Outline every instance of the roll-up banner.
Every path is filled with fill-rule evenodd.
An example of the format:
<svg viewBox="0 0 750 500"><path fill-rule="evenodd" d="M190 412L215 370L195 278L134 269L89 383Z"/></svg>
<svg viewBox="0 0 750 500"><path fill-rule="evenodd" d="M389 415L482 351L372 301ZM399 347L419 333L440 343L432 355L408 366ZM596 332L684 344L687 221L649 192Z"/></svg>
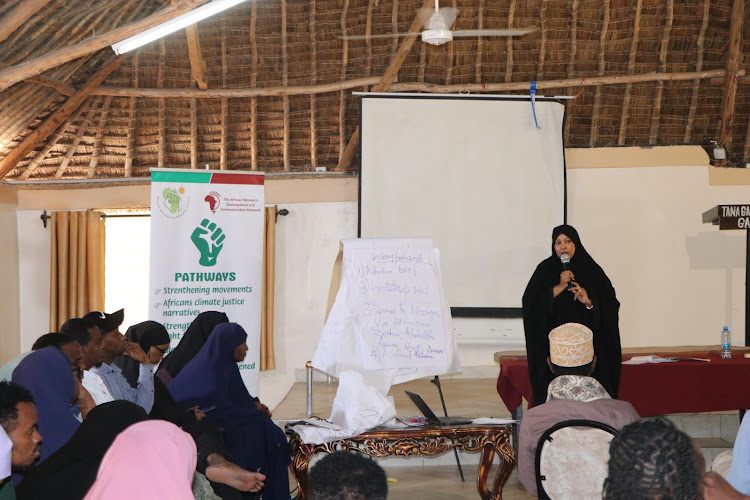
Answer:
<svg viewBox="0 0 750 500"><path fill-rule="evenodd" d="M209 170L151 169L151 230L149 319L164 324L170 335L172 348L178 344L183 333L198 314L205 311L220 311L226 313L230 321L238 323L248 332L247 343L249 347L246 359L238 366L250 394L258 395L264 210L264 175L260 173L218 172Z"/></svg>

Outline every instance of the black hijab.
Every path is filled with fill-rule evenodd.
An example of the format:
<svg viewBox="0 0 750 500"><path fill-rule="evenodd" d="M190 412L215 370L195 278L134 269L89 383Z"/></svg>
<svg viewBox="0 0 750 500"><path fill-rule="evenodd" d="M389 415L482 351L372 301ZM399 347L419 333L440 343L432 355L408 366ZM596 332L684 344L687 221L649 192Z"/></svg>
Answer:
<svg viewBox="0 0 750 500"><path fill-rule="evenodd" d="M226 313L215 311L207 311L200 314L195 318L182 337L177 347L164 358L157 371L157 375L168 385L184 367L187 363L191 361L204 345L214 328L218 325L229 321Z"/></svg>
<svg viewBox="0 0 750 500"><path fill-rule="evenodd" d="M129 327L125 335L126 341L138 343L148 357L151 347L170 343L170 337L165 327L160 323L153 321L146 321ZM127 356L121 355L115 358L114 363L122 369L122 374L127 380L132 387L137 388L137 384L139 373L140 363Z"/></svg>
<svg viewBox="0 0 750 500"><path fill-rule="evenodd" d="M99 466L104 455L118 434L134 423L149 419L143 408L131 402L123 400L117 400L99 405L93 409L68 442L32 471L26 474L23 480L16 489L16 495L19 500L26 499L54 498L58 500L79 500L84 497L96 478Z"/></svg>
<svg viewBox="0 0 750 500"><path fill-rule="evenodd" d="M597 362L593 375L604 387L613 398L617 397L621 366L621 352L619 330L619 304L612 284L603 270L586 251L575 228L567 224L553 228L552 237L552 255L538 265L527 286L523 296L523 317L530 376L535 405L545 403L547 387L553 376L546 363L549 352L548 334L553 328L569 322L585 324L594 332L594 346ZM574 281L585 289L594 307L590 311L581 303L573 300L573 294L566 290L553 298L552 288L559 283L564 267L554 248L554 242L561 233L567 236L576 246L568 266L575 276Z"/></svg>

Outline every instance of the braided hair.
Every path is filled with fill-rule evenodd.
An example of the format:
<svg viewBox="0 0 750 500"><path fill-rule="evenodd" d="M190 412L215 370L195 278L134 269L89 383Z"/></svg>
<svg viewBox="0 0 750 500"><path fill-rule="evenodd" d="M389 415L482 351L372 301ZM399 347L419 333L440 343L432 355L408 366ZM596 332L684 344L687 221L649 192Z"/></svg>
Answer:
<svg viewBox="0 0 750 500"><path fill-rule="evenodd" d="M608 500L631 499L668 499L689 500L701 498L700 482L705 466L702 455L688 435L676 428L672 422L663 417L657 417L638 420L626 426L612 440L610 446L609 474L604 483L603 498Z"/></svg>

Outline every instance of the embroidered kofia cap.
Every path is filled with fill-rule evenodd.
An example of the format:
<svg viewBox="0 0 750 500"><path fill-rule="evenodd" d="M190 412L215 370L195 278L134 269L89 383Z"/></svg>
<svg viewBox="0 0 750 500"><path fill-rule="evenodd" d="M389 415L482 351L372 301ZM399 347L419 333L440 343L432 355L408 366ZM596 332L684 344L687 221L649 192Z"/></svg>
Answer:
<svg viewBox="0 0 750 500"><path fill-rule="evenodd" d="M558 366L565 367L573 367L582 366L592 362L594 354L593 339L593 332L587 327L581 324L575 323L566 323L552 330L549 335L550 353L550 358L552 363Z"/></svg>

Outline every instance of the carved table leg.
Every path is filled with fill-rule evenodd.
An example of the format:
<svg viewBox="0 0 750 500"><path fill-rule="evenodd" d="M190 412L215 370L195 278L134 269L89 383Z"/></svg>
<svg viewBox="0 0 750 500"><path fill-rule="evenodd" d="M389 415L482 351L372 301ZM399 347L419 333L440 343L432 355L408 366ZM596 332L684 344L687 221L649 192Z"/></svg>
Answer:
<svg viewBox="0 0 750 500"><path fill-rule="evenodd" d="M495 453L495 447L494 443L488 443L483 446L480 459L477 480L477 489L482 500L491 500L491 495L487 488L486 484Z"/></svg>
<svg viewBox="0 0 750 500"><path fill-rule="evenodd" d="M308 466L311 459L315 452L315 445L300 444L293 455L293 459L291 465L292 471L294 476L297 481L299 488L299 492L296 498L298 500L306 500L308 487Z"/></svg>
<svg viewBox="0 0 750 500"><path fill-rule="evenodd" d="M510 476L515 464L515 453L513 449L509 444L507 438L498 443L496 449L502 460L500 467L495 477L492 500L502 500L502 491L505 484Z"/></svg>

